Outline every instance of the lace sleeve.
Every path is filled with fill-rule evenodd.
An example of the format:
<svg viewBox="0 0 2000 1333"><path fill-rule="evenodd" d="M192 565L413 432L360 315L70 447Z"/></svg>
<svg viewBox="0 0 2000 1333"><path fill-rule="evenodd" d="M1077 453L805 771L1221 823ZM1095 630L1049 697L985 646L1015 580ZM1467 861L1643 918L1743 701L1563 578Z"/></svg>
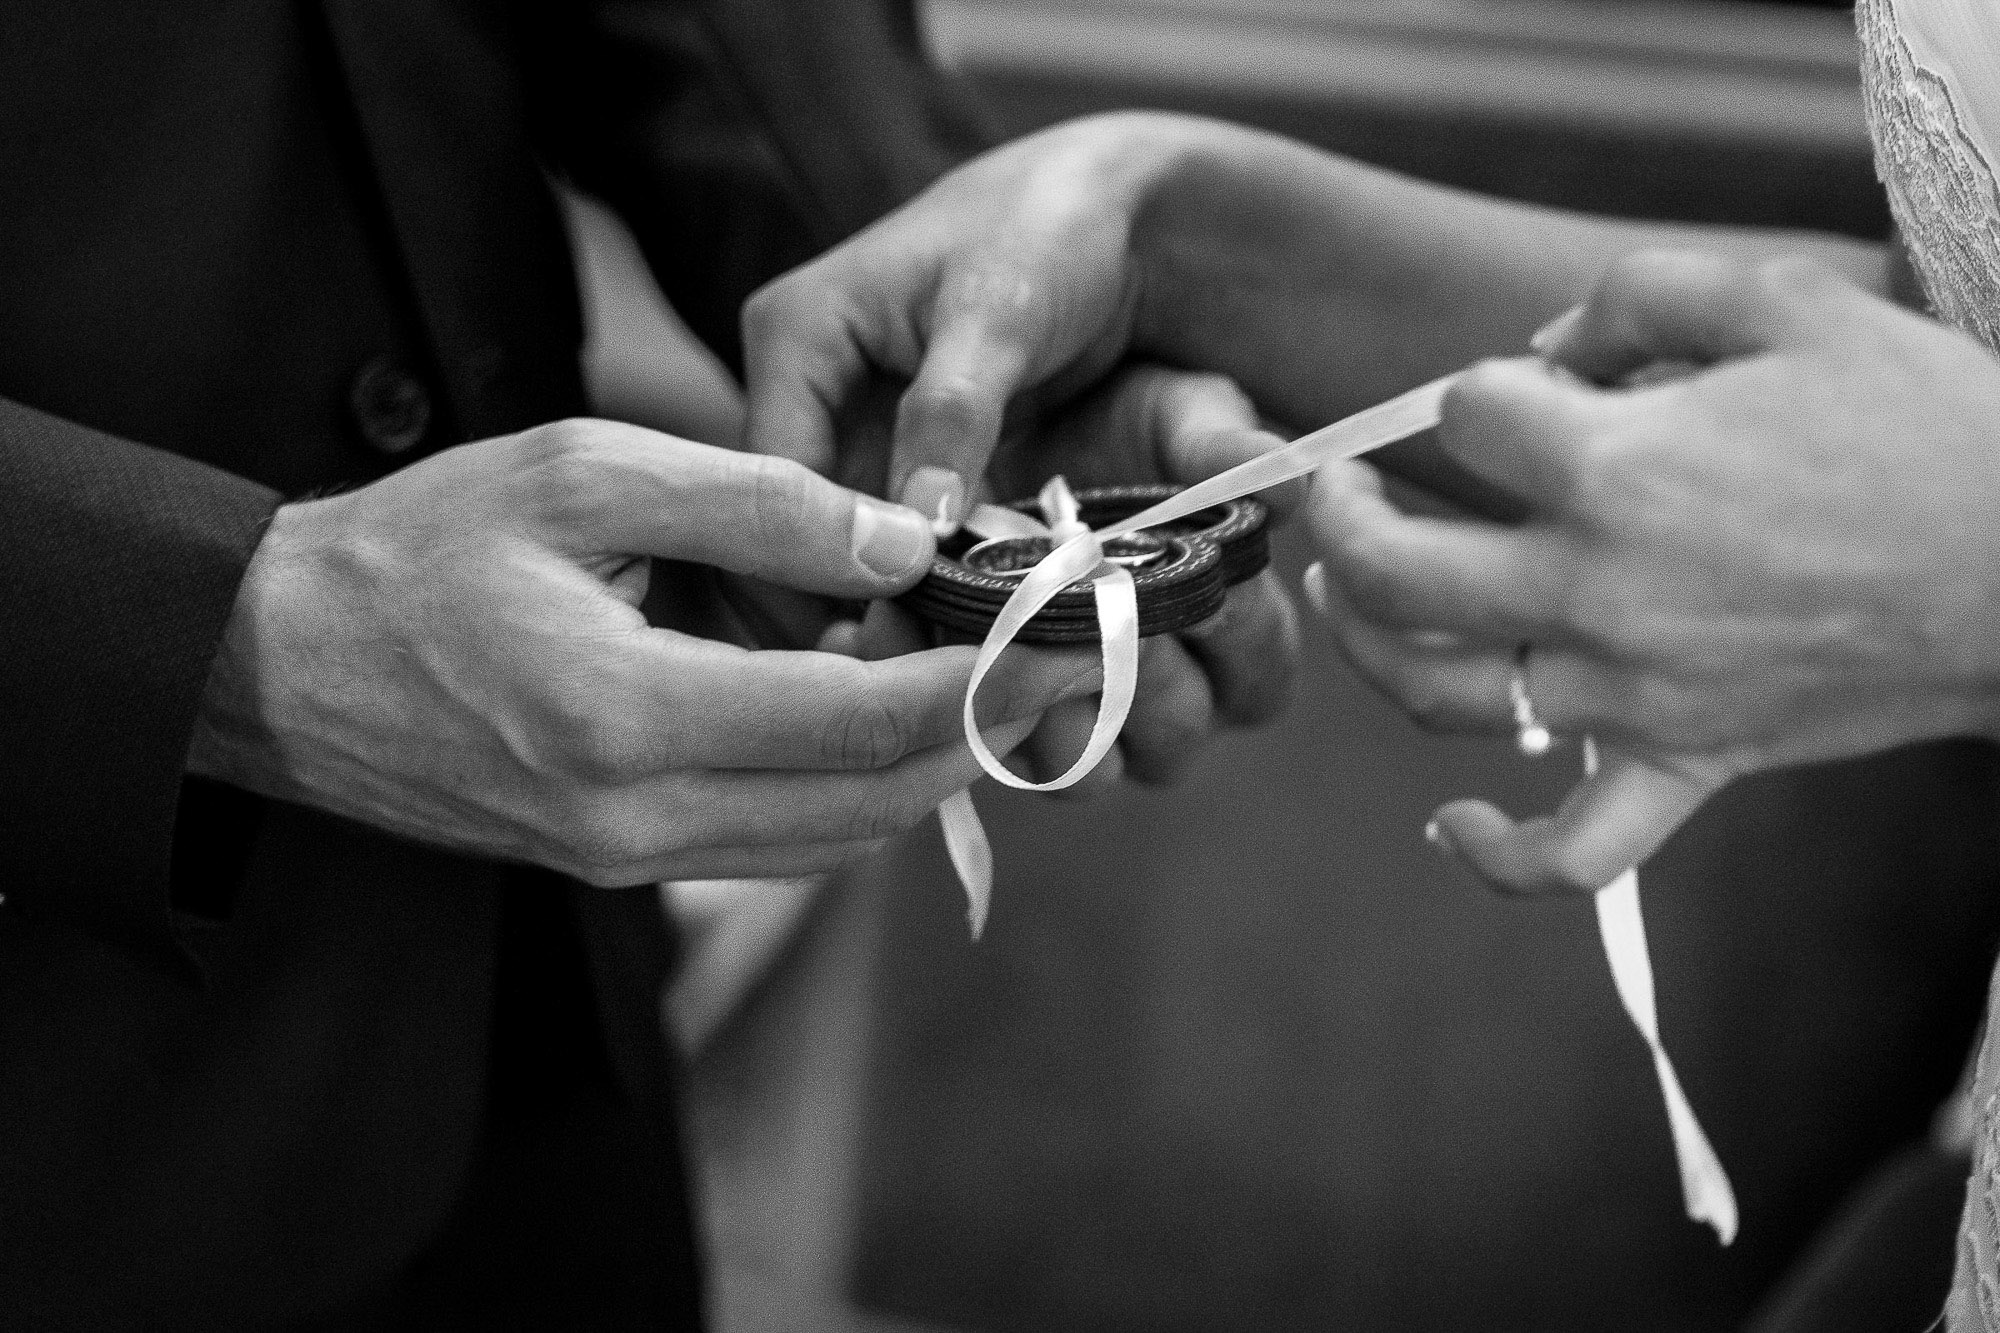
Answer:
<svg viewBox="0 0 2000 1333"><path fill-rule="evenodd" d="M2000 351L2000 192L1991 163L1965 126L1948 80L1918 62L1898 27L1893 0L1858 0L1855 13L1863 52L1862 77L1867 122L1875 145L1877 171L1886 189L1900 235L1935 313Z"/></svg>

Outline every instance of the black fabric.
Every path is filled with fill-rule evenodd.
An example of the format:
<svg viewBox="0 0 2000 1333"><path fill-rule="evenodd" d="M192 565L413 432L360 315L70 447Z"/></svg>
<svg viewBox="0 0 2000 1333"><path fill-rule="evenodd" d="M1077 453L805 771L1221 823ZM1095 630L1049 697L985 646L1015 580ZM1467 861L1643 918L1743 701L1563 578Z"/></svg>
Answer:
<svg viewBox="0 0 2000 1333"><path fill-rule="evenodd" d="M390 1281L330 1317L301 1321L299 1329L648 1329L697 1327L700 1317L699 1277L690 1248L661 1242L692 1233L684 1166L672 1128L643 1113L619 1088L596 1020L581 939L550 878L525 872L507 892L502 923L485 1125L462 1191L434 1240Z"/></svg>
<svg viewBox="0 0 2000 1333"><path fill-rule="evenodd" d="M583 411L574 278L545 173L569 171L630 204L659 277L727 354L737 300L787 263L888 209L977 138L945 83L922 65L901 0L528 4L497 0L172 0L14 0L0 12L0 838L0 1324L31 1329L310 1326L338 1320L667 1326L694 1321L698 1288L657 1005L672 951L651 892L605 893L415 845L312 811L185 779L184 759L206 675L243 571L274 507L290 497L367 482L426 452ZM388 430L372 407L389 372L397 405L423 404L422 423Z"/></svg>
<svg viewBox="0 0 2000 1333"><path fill-rule="evenodd" d="M1913 1145L1894 1155L1858 1186L1809 1247L1748 1326L1748 1333L1916 1333L1938 1327L1953 1276L1958 1230L1971 1164L1967 1154L1943 1151L1926 1143Z"/></svg>
<svg viewBox="0 0 2000 1333"><path fill-rule="evenodd" d="M740 369L739 307L758 285L874 219L886 200L911 196L957 161L991 144L996 133L963 87L929 70L908 3L773 3L769 0L718 0L677 6L637 0L603 0L588 26L553 25L547 36L563 67L604 70L617 76L535 88L541 124L554 154L584 187L611 202L629 220L678 314L733 368ZM705 265L674 264L670 257L691 252L708 257Z"/></svg>

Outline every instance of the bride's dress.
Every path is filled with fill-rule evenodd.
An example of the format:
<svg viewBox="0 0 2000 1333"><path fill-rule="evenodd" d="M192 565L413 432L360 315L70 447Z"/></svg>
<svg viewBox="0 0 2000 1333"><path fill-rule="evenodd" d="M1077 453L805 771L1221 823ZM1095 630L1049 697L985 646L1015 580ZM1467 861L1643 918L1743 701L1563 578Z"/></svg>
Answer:
<svg viewBox="0 0 2000 1333"><path fill-rule="evenodd" d="M2000 350L2000 188L1994 169L2000 150L2000 6L1993 0L1857 0L1856 19L1862 44L1864 96L1878 165L1901 236L1936 314ZM1996 975L1972 1097L1976 1121L1972 1170L1960 1231L1956 1273L1946 1318L1952 1333L2000 1333L2000 971Z"/></svg>

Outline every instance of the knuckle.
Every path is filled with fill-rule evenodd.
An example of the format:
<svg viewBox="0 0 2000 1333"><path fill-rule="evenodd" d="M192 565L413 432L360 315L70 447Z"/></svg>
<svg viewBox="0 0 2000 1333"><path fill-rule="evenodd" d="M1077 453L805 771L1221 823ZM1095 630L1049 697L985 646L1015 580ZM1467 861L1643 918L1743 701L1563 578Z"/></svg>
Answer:
<svg viewBox="0 0 2000 1333"><path fill-rule="evenodd" d="M783 325L790 291L796 277L778 278L764 285L751 294L742 307L739 324L747 345L762 342Z"/></svg>
<svg viewBox="0 0 2000 1333"><path fill-rule="evenodd" d="M968 437L980 434L993 419L993 413L980 402L972 385L962 380L916 384L905 395L898 411L906 428L949 437Z"/></svg>
<svg viewBox="0 0 2000 1333"><path fill-rule="evenodd" d="M847 705L828 736L828 759L842 769L875 769L885 767L903 758L911 746L903 716L876 693L864 692Z"/></svg>
<svg viewBox="0 0 2000 1333"><path fill-rule="evenodd" d="M602 424L589 418L566 418L539 426L518 438L527 455L527 463L538 470L559 469L590 453L601 437Z"/></svg>
<svg viewBox="0 0 2000 1333"><path fill-rule="evenodd" d="M544 518L559 523L571 518L601 510L614 483L604 423L583 419L568 419L538 428L523 439L527 452L523 474L533 506Z"/></svg>
<svg viewBox="0 0 2000 1333"><path fill-rule="evenodd" d="M646 751L633 727L598 715L579 727L568 743L568 756L572 772L586 781L607 786L622 786L642 778L650 767Z"/></svg>
<svg viewBox="0 0 2000 1333"><path fill-rule="evenodd" d="M544 691L539 703L538 731L547 738L547 755L564 778L595 788L623 786L667 765L655 737L634 719L606 706L604 700L632 697L632 690L620 688L617 677L600 667L584 678L560 681Z"/></svg>
<svg viewBox="0 0 2000 1333"><path fill-rule="evenodd" d="M815 333L830 333L845 326L830 293L819 280L819 265L813 264L771 281L752 294L743 305L738 321L746 349L753 352L781 344L793 345L800 341L811 342Z"/></svg>
<svg viewBox="0 0 2000 1333"><path fill-rule="evenodd" d="M802 465L787 459L763 455L739 456L749 469L748 485L752 527L759 539L760 548L774 551L791 547L809 524L813 508L811 488L812 474Z"/></svg>
<svg viewBox="0 0 2000 1333"><path fill-rule="evenodd" d="M1649 302L1663 291L1681 287L1691 282L1712 283L1739 281L1742 276L1739 263L1711 254L1667 248L1649 248L1621 257L1611 265L1600 288L1600 296L1614 307Z"/></svg>
<svg viewBox="0 0 2000 1333"><path fill-rule="evenodd" d="M1583 573L1557 595L1561 622L1572 637L1595 647L1614 660L1626 661L1642 657L1658 645L1663 620L1651 599L1632 596L1629 588L1620 588L1615 579Z"/></svg>
<svg viewBox="0 0 2000 1333"><path fill-rule="evenodd" d="M598 887L616 887L633 882L635 868L660 853L642 829L612 802L595 796L570 801L557 820L556 837L564 851L568 872Z"/></svg>
<svg viewBox="0 0 2000 1333"><path fill-rule="evenodd" d="M948 307L976 310L996 321L1030 318L1043 304L1043 288L1032 272L999 254L990 252L961 266L947 278L943 292L944 302Z"/></svg>
<svg viewBox="0 0 2000 1333"><path fill-rule="evenodd" d="M845 842L875 842L894 837L908 830L928 813L930 807L900 792L871 792L855 803L848 814L845 827L837 840Z"/></svg>

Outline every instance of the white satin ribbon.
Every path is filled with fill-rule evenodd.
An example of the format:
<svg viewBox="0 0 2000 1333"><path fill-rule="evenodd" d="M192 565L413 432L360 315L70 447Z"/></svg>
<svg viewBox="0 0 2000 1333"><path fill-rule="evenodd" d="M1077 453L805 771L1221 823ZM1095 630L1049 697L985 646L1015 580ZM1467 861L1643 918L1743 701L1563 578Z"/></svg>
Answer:
<svg viewBox="0 0 2000 1333"><path fill-rule="evenodd" d="M1103 559L1103 541L1172 521L1308 474L1337 459L1352 458L1434 426L1454 375L1442 377L1196 484L1129 518L1093 532L1077 521L1075 501L1059 477L1039 497L1046 524L1013 510L981 504L965 522L980 537L1049 536L1057 545L1021 580L980 647L961 714L967 742L985 772L1004 785L1027 791L1055 791L1071 786L1089 773L1114 745L1134 700L1139 638L1136 594L1131 573ZM1032 783L1008 770L988 747L975 722L974 699L989 670L1027 622L1065 588L1086 578L1094 588L1105 681L1098 715L1084 752L1065 773L1046 783ZM1737 1232L1737 1208L1730 1182L1682 1090L1659 1034L1653 977L1639 904L1637 869L1627 869L1595 895L1600 933L1614 984L1626 1012L1651 1052L1672 1135L1687 1215L1713 1227L1722 1244L1730 1244ZM966 789L942 803L939 813L948 852L967 895L969 924L975 941L984 930L992 889L991 847ZM1595 772L1596 750L1585 738L1586 773Z"/></svg>
<svg viewBox="0 0 2000 1333"><path fill-rule="evenodd" d="M1594 902L1601 940L1621 1005L1650 1050L1673 1141L1686 1213L1690 1220L1710 1224L1722 1245L1732 1244L1738 1229L1738 1209L1730 1180L1687 1099L1660 1036L1654 980L1641 909L1637 868L1628 868L1595 894ZM1594 775L1598 767L1598 750L1592 738L1583 738L1585 777Z"/></svg>

